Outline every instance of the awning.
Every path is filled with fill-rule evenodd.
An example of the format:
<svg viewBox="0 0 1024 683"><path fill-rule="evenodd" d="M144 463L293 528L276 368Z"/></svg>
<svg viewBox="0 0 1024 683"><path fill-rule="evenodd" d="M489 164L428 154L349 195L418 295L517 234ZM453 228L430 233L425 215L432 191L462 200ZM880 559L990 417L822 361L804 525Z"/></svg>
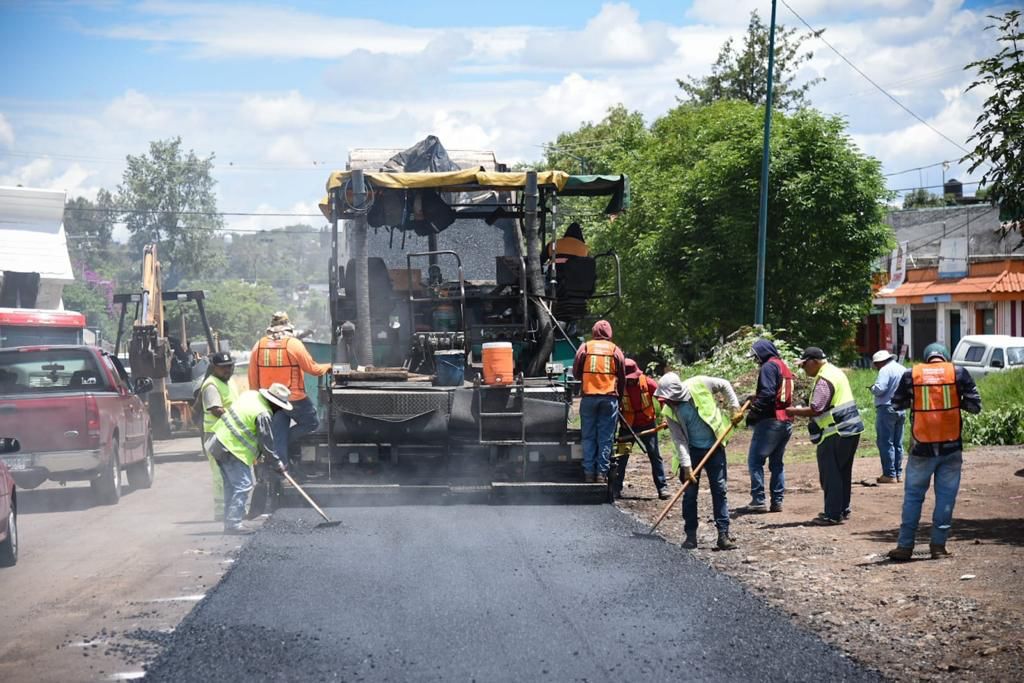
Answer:
<svg viewBox="0 0 1024 683"><path fill-rule="evenodd" d="M930 303L940 301L981 301L1008 300L1024 298L1024 273L1018 268L1008 268L989 275L978 275L952 280L931 279L920 281L906 282L893 290L880 290L875 296L896 298L897 303Z"/></svg>
<svg viewBox="0 0 1024 683"><path fill-rule="evenodd" d="M526 171L498 172L474 170L461 171L401 173L381 172L365 172L364 176L369 186L386 190L430 189L448 192L474 192L492 190L514 191L525 189ZM616 213L629 206L629 189L628 178L623 175L593 175L571 176L564 171L538 171L537 178L539 187L553 189L563 196L610 196L612 200L605 212ZM330 176L326 185L327 193L344 185L351 176L351 171L335 171ZM319 203L322 213L330 220L329 197L325 196Z"/></svg>

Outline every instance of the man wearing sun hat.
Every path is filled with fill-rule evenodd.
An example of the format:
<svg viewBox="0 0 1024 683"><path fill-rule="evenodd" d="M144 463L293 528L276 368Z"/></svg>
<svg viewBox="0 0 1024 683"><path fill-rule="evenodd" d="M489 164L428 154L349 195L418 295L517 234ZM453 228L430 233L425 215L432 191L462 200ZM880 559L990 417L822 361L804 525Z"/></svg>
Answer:
<svg viewBox="0 0 1024 683"><path fill-rule="evenodd" d="M270 468L279 473L285 472L286 466L275 451L272 423L272 416L280 411L288 411L292 407L289 401L290 390L285 384L275 383L268 388L244 392L228 407L212 428L212 436L206 443L207 450L217 462L220 468L225 487L224 528L226 534L243 534L251 532L242 526L242 520L248 495L253 488L252 466L261 455L269 463Z"/></svg>
<svg viewBox="0 0 1024 683"><path fill-rule="evenodd" d="M907 369L896 360L896 355L887 350L879 350L872 357L873 366L878 372L876 380L870 387L876 411L876 441L881 462L882 473L877 479L878 484L891 484L901 481L903 457L903 436L905 420L905 412L892 407L892 397Z"/></svg>

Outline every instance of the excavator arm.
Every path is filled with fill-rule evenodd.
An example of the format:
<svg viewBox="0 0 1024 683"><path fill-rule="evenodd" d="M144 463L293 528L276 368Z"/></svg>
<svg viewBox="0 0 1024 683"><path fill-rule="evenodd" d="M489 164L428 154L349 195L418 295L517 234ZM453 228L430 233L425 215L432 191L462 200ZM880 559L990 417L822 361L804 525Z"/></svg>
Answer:
<svg viewBox="0 0 1024 683"><path fill-rule="evenodd" d="M164 309L161 282L162 278L161 267L157 255L157 248L155 244L144 247L142 270L142 291L129 345L129 362L133 376L139 377L164 378L168 376L171 362L171 347L164 333Z"/></svg>

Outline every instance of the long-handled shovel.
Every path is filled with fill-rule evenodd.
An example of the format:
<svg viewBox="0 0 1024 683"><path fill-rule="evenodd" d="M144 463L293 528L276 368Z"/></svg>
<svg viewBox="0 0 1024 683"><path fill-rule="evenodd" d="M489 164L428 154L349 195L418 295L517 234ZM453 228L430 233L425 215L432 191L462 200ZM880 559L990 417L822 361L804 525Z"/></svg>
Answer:
<svg viewBox="0 0 1024 683"><path fill-rule="evenodd" d="M647 535L653 535L656 529L683 494L692 481L686 480L680 490L676 492L661 512L647 533ZM721 434L702 459L692 471L695 476L704 466L720 445L724 439L732 430L734 426L731 422L729 427ZM749 399L740 408L741 413L746 412L750 405Z"/></svg>
<svg viewBox="0 0 1024 683"><path fill-rule="evenodd" d="M306 492L292 477L287 471L283 471L282 474L316 511L325 521L317 525L317 528L327 528L339 526L342 522L338 521L332 521L317 504Z"/></svg>

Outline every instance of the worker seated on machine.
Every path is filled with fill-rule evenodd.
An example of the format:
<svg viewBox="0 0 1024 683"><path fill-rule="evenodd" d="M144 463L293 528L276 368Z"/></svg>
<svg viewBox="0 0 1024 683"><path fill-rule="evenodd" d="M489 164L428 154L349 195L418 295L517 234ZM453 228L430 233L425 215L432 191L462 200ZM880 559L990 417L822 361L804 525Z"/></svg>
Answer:
<svg viewBox="0 0 1024 683"><path fill-rule="evenodd" d="M585 243L584 236L580 224L574 221L567 228L562 238L552 241L547 244L541 257L542 265L553 258L555 263L559 265L565 264L570 257L584 257L589 256L589 249Z"/></svg>

